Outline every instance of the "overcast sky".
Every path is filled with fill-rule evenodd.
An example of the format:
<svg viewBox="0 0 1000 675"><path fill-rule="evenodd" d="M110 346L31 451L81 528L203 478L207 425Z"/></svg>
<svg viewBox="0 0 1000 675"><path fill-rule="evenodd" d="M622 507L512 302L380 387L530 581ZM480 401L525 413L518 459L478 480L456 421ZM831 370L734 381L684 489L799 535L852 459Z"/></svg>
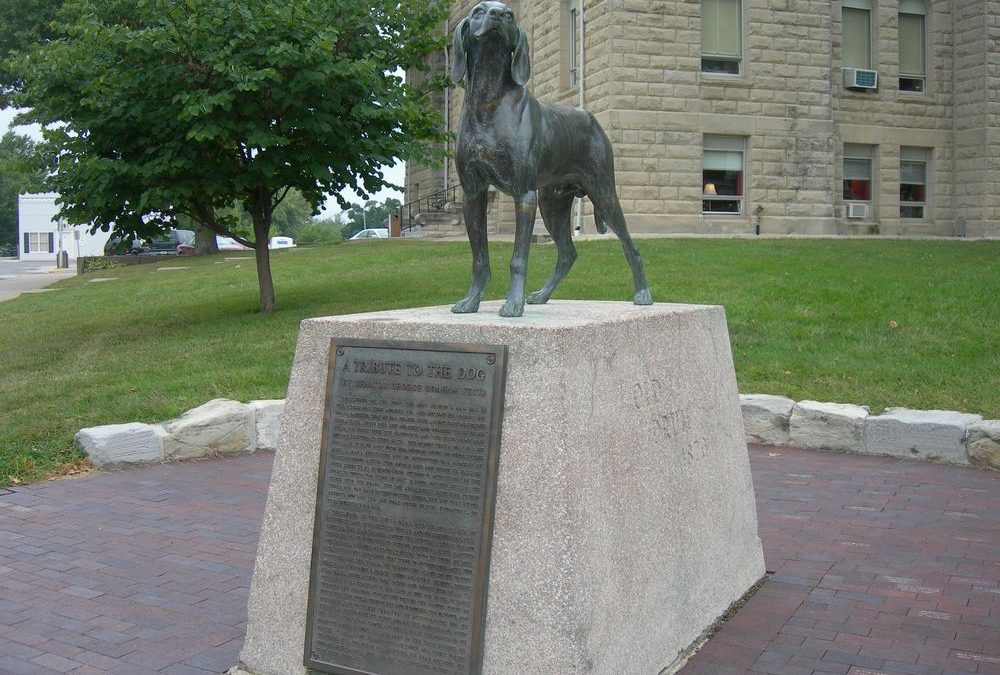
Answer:
<svg viewBox="0 0 1000 675"><path fill-rule="evenodd" d="M7 132L10 128L10 125L16 113L14 109L0 109L0 135ZM26 134L40 140L40 134L37 127L34 126L30 127L19 127L16 129L19 133Z"/></svg>
<svg viewBox="0 0 1000 675"><path fill-rule="evenodd" d="M391 182L403 185L405 178L405 165L401 163L385 170L385 176ZM15 113L13 109L0 109L0 135L10 129L10 125ZM402 201L403 197L402 192L386 189L372 196L377 201L383 201L388 198L393 197ZM322 215L331 216L337 213L341 210L335 199L329 199ZM29 135L37 139L41 139L37 127L19 127L15 129L20 133ZM362 203L361 199L349 190L346 196L347 200L352 203Z"/></svg>

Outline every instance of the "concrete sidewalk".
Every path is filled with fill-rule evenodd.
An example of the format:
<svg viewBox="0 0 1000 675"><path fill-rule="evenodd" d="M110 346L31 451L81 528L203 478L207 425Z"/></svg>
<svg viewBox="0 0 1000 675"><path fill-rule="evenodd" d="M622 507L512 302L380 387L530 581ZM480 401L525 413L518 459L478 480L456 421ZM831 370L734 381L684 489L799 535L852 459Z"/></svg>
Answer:
<svg viewBox="0 0 1000 675"><path fill-rule="evenodd" d="M1000 673L1000 473L886 458L751 447L751 458L769 581L681 671L685 675L939 675ZM223 672L236 662L244 631L247 593L273 455L260 453L222 459L154 466L60 480L0 492L0 674L101 673L192 675Z"/></svg>
<svg viewBox="0 0 1000 675"><path fill-rule="evenodd" d="M15 298L22 294L42 291L58 281L76 276L76 268L73 264L69 269L56 269L55 260L51 262L27 261L20 261L16 259L5 258L0 260L0 302Z"/></svg>

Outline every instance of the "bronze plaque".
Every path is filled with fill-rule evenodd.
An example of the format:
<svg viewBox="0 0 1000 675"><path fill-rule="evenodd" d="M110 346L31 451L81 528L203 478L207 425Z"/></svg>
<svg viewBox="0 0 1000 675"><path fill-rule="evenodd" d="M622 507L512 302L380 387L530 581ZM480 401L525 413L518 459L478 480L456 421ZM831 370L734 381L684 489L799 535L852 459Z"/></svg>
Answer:
<svg viewBox="0 0 1000 675"><path fill-rule="evenodd" d="M480 674L505 377L506 346L333 339L331 346L313 542L304 661L306 667L339 675L469 675Z"/></svg>

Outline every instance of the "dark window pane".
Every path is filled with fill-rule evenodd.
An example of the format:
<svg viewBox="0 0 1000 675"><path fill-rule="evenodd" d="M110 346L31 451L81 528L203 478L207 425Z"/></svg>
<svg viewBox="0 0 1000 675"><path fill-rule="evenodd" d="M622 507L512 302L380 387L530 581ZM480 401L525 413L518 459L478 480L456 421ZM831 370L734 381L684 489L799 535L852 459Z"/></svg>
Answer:
<svg viewBox="0 0 1000 675"><path fill-rule="evenodd" d="M923 92L925 82L923 78L919 78L899 77L899 88L902 91L917 92Z"/></svg>
<svg viewBox="0 0 1000 675"><path fill-rule="evenodd" d="M737 171L711 170L703 170L703 187L710 184L715 186L715 194L725 196L742 196L742 172Z"/></svg>
<svg viewBox="0 0 1000 675"><path fill-rule="evenodd" d="M731 74L736 75L740 74L740 62L736 60L729 60L706 58L702 58L702 71L708 73Z"/></svg>
<svg viewBox="0 0 1000 675"><path fill-rule="evenodd" d="M922 203L926 201L926 191L924 185L910 184L900 184L900 202L917 202Z"/></svg>
<svg viewBox="0 0 1000 675"><path fill-rule="evenodd" d="M703 213L716 213L739 214L741 202L738 200L708 200L706 198L703 202Z"/></svg>
<svg viewBox="0 0 1000 675"><path fill-rule="evenodd" d="M866 180L855 179L853 180L843 180L843 198L846 200L861 201L870 201L871 197L871 182Z"/></svg>
<svg viewBox="0 0 1000 675"><path fill-rule="evenodd" d="M903 218L923 218L924 214L924 207L920 205L909 205L903 204L900 208L900 216Z"/></svg>

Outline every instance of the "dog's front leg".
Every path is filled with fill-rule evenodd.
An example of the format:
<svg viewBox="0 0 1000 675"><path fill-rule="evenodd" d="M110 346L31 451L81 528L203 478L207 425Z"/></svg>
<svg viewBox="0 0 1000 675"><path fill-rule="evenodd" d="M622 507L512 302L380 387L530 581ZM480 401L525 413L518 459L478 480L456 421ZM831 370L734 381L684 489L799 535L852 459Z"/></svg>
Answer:
<svg viewBox="0 0 1000 675"><path fill-rule="evenodd" d="M466 190L463 214L472 253L472 281L467 295L452 307L452 313L477 313L486 286L491 276L489 260L486 215L487 207L487 191L485 187L474 192L470 189Z"/></svg>
<svg viewBox="0 0 1000 675"><path fill-rule="evenodd" d="M516 222L514 250L510 266L510 283L507 298L499 313L505 317L522 317L525 301L525 281L530 243L535 221L537 206L537 190L530 190L519 194L515 197L516 207Z"/></svg>

